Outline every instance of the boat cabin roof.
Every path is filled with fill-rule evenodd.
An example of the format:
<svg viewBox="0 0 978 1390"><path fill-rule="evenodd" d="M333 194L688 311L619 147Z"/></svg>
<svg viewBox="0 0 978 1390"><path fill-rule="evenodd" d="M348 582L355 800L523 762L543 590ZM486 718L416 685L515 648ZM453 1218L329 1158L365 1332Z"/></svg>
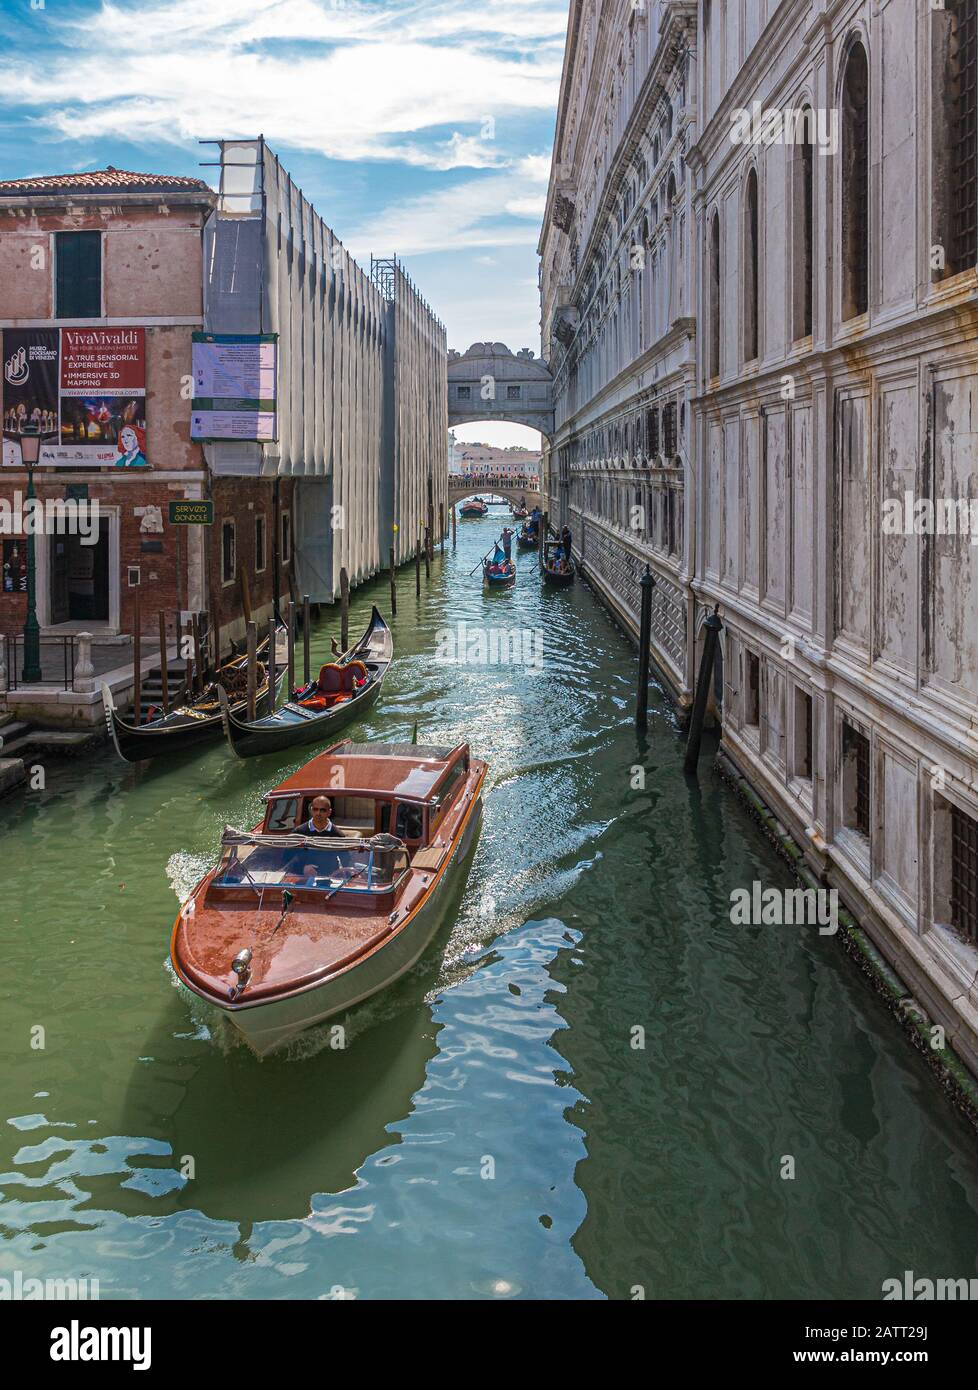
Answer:
<svg viewBox="0 0 978 1390"><path fill-rule="evenodd" d="M343 795L353 794L400 797L414 801L431 801L437 785L453 762L468 749L466 744L460 744L455 747L416 744L384 743L357 744L347 739L315 757L269 793L270 797L318 791Z"/></svg>

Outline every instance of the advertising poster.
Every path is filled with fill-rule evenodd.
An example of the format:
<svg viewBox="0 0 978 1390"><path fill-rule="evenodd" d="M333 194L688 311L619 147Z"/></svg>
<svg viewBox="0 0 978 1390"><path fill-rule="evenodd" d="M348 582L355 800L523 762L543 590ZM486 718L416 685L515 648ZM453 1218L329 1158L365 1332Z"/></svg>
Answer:
<svg viewBox="0 0 978 1390"><path fill-rule="evenodd" d="M3 426L3 465L20 468L21 459L16 440L25 427L40 429L42 439L54 443L58 442L59 350L59 330L7 329L3 331L3 367L2 396Z"/></svg>
<svg viewBox="0 0 978 1390"><path fill-rule="evenodd" d="M4 539L2 546L2 567L0 571L2 586L0 590L3 594L27 593L27 566L25 541L17 539Z"/></svg>
<svg viewBox="0 0 978 1390"><path fill-rule="evenodd" d="M193 337L193 368L194 390L191 421L191 438L197 440L241 440L267 442L276 439L276 392L277 346L276 335L219 335L195 333Z"/></svg>
<svg viewBox="0 0 978 1390"><path fill-rule="evenodd" d="M40 424L43 439L39 464L59 466L137 468L150 467L146 446L145 330L141 327L52 330L4 330L3 432L4 436L3 465L20 468L20 451L16 440L26 424Z"/></svg>

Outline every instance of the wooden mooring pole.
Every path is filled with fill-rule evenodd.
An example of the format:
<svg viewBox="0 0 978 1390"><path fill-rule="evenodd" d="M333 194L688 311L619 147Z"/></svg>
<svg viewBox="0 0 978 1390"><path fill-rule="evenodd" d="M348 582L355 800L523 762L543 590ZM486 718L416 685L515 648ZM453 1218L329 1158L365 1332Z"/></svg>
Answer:
<svg viewBox="0 0 978 1390"><path fill-rule="evenodd" d="M684 762L684 772L696 775L702 733L715 659L718 637L723 625L718 615L718 604L704 622L705 635L699 675L696 688Z"/></svg>
<svg viewBox="0 0 978 1390"><path fill-rule="evenodd" d="M252 722L256 717L256 681L257 649L257 631L256 624L252 621L248 621L246 627L247 653L247 719Z"/></svg>
<svg viewBox="0 0 978 1390"><path fill-rule="evenodd" d="M134 685L133 694L134 722L137 727L141 724L141 614L140 592L138 586L134 591L133 644L133 681Z"/></svg>
<svg viewBox="0 0 978 1390"><path fill-rule="evenodd" d="M303 685L308 685L310 678L310 601L308 595L304 595L303 600Z"/></svg>
<svg viewBox="0 0 978 1390"><path fill-rule="evenodd" d="M439 502L439 548L442 553L444 550L444 545L446 529L445 524L445 506L444 502Z"/></svg>
<svg viewBox="0 0 978 1390"><path fill-rule="evenodd" d="M268 619L268 659L267 663L268 677L269 711L274 710L275 704L276 658L277 625L273 608L273 610Z"/></svg>
<svg viewBox="0 0 978 1390"><path fill-rule="evenodd" d="M288 692L288 698L291 699L295 686L295 635L296 607L294 601L290 598L287 605L288 651L288 670L287 674Z"/></svg>
<svg viewBox="0 0 978 1390"><path fill-rule="evenodd" d="M195 687L198 695L202 693L204 688L204 667L200 615L197 611L192 614L192 628L194 645L195 681Z"/></svg>
<svg viewBox="0 0 978 1390"><path fill-rule="evenodd" d="M389 552L390 588L390 599L391 617L396 616L397 606L396 572L395 563L395 548L391 546Z"/></svg>
<svg viewBox="0 0 978 1390"><path fill-rule="evenodd" d="M420 534L416 546L415 558L416 596L419 599L421 590L421 581L420 577L421 571L421 553L422 539Z"/></svg>
<svg viewBox="0 0 978 1390"><path fill-rule="evenodd" d="M349 644L349 600L350 590L348 574L346 568L342 567L340 571L340 647L342 652L346 652Z"/></svg>
<svg viewBox="0 0 978 1390"><path fill-rule="evenodd" d="M430 580L432 552L432 545L430 528L426 527L425 530L424 555L425 565L425 574L426 582Z"/></svg>
<svg viewBox="0 0 978 1390"><path fill-rule="evenodd" d="M635 728L644 731L647 727L647 717L651 630L652 592L656 581L647 563L640 582L641 592L641 607L639 631L639 667Z"/></svg>
<svg viewBox="0 0 978 1390"><path fill-rule="evenodd" d="M452 547L455 550L457 542L457 507L453 504L451 508L451 525Z"/></svg>
<svg viewBox="0 0 978 1390"><path fill-rule="evenodd" d="M161 684L162 706L164 715L169 714L169 693L168 672L166 615L165 610L159 610L159 630L161 673Z"/></svg>

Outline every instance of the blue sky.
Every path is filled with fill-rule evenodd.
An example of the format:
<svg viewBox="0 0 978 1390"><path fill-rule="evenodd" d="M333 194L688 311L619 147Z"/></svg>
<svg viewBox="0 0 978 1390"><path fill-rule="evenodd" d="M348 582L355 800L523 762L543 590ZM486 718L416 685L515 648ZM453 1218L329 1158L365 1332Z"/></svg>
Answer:
<svg viewBox="0 0 978 1390"><path fill-rule="evenodd" d="M536 246L547 183L567 13L566 0L158 0L33 0L0 0L0 176L11 178L105 167L211 176L198 162L209 157L198 138L263 135L327 222L362 262L376 254L400 253L417 285L447 326L450 345L461 350L483 337L540 350ZM479 428L466 427L465 438L481 437ZM517 442L514 432L490 442Z"/></svg>

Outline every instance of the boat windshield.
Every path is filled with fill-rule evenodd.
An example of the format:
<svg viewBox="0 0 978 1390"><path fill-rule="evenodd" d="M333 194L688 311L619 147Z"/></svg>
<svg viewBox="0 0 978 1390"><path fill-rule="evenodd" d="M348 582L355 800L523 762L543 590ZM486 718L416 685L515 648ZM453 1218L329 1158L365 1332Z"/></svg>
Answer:
<svg viewBox="0 0 978 1390"><path fill-rule="evenodd" d="M219 887L297 887L325 890L337 889L348 885L351 891L374 892L389 888L407 865L406 850L374 847L330 849L314 845L284 846L252 843L233 845L226 850L213 884Z"/></svg>

